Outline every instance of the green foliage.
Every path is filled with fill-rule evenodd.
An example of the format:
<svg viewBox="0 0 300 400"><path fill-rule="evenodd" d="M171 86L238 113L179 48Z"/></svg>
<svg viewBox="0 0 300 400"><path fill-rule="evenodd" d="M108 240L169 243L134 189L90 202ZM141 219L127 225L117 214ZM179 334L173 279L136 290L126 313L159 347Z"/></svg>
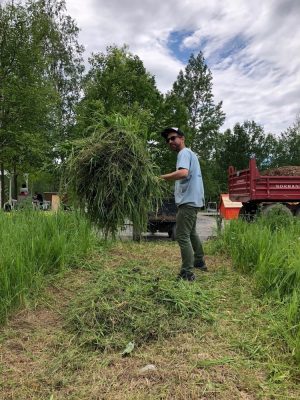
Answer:
<svg viewBox="0 0 300 400"><path fill-rule="evenodd" d="M119 48L115 46L109 46L105 53L99 53L92 56L89 60L91 67L84 80L83 88L84 92L84 97L77 110L77 129L80 134L88 127L105 116L117 113L121 114L125 116L130 115L138 117L143 123L142 127L148 132L155 128L154 120L162 101L162 96L156 87L154 77L149 74L146 70L138 56L131 54L126 46Z"/></svg>
<svg viewBox="0 0 300 400"><path fill-rule="evenodd" d="M212 318L208 310L209 306L209 299L199 287L185 282L174 283L170 272L163 268L159 271L143 270L125 265L117 269L107 269L100 271L98 279L81 293L77 302L70 305L68 324L70 328L78 337L80 343L102 350L113 349L122 350L130 341L139 346L147 342L156 341L180 332L188 332L193 319L200 318L211 322Z"/></svg>
<svg viewBox="0 0 300 400"><path fill-rule="evenodd" d="M295 165L300 165L300 115L296 119L295 123L284 132L283 132L278 140L276 156L274 162L274 166Z"/></svg>
<svg viewBox="0 0 300 400"><path fill-rule="evenodd" d="M210 158L215 147L215 142L219 134L219 130L225 119L225 115L222 109L222 101L215 106L212 91L212 74L205 62L202 51L196 57L192 54L184 71L180 72L174 84L170 95L178 98L186 108L188 113L188 129L186 133L192 137L191 144L192 149L203 158L208 159Z"/></svg>
<svg viewBox="0 0 300 400"><path fill-rule="evenodd" d="M31 173L30 176L30 185L29 189L30 193L39 192L39 193L48 192L57 192L59 191L60 183L59 171L58 170L54 171L49 168L48 171L39 170L35 173Z"/></svg>
<svg viewBox="0 0 300 400"><path fill-rule="evenodd" d="M133 222L134 226L142 232L147 221L147 214L151 209L156 209L155 205L159 202L163 194L163 182L158 177L158 169L152 162L149 154L146 148L145 133L140 132L139 120L117 115L107 120L107 125L104 129L102 125L94 127L94 132L91 136L74 143L74 149L66 164L66 182L68 190L81 209L86 211L89 218L102 229L106 237L111 233L114 237L118 229L122 227L128 219Z"/></svg>
<svg viewBox="0 0 300 400"><path fill-rule="evenodd" d="M92 244L93 238L89 224L79 214L71 213L63 213L53 214L31 210L6 213L0 212L0 239L1 243L0 254L0 322L5 321L11 310L23 304L33 289L40 285L44 275L60 272L64 267L76 265L79 259L85 256Z"/></svg>
<svg viewBox="0 0 300 400"><path fill-rule="evenodd" d="M175 163L175 155L171 153L159 135L160 130L167 126L178 126L187 134L186 142L200 157L207 198L217 200L219 193L227 190L227 169L230 163L239 169L247 167L250 156L256 155L258 168L290 164L299 165L299 119L278 138L265 134L262 128L253 121L236 124L232 131L228 130L221 135L220 130L225 118L221 103L214 104L212 75L201 52L196 55L192 54L184 70L180 72L170 92L164 97L156 87L155 79L145 68L139 57L129 52L128 47L107 46L106 52L95 54L90 57L90 68L83 81L82 47L78 42L78 29L75 23L66 13L66 0L29 0L24 3L7 2L0 7L0 160L6 170L18 172L49 171L54 175L53 181L57 181L55 163L65 158L70 146L70 140L90 134L88 128L97 124L105 127L105 118L115 113L136 118L140 120L140 130L147 134L147 146L153 159L165 171L173 170ZM78 105L79 93L84 94Z"/></svg>
<svg viewBox="0 0 300 400"><path fill-rule="evenodd" d="M1 159L6 162L9 166L19 163L28 164L28 159L37 160L33 154L38 148L32 145L31 137L28 133L33 131L36 124L41 123L40 116L44 114L45 102L41 99L47 94L53 97L53 91L50 95L49 88L47 84L42 85L41 76L42 66L38 59L38 54L37 43L32 40L31 19L28 14L26 8L19 5L8 4L0 8L1 45L0 86L0 123ZM43 151L43 147L37 131L37 136L36 140Z"/></svg>
<svg viewBox="0 0 300 400"><path fill-rule="evenodd" d="M170 92L166 97L160 107L157 115L156 122L155 131L151 134L150 139L149 147L156 163L161 166L162 171L167 172L175 170L176 160L176 153L172 152L166 144L165 139L161 137L160 133L165 127L171 126L180 127L182 131L186 133L189 131L188 124L188 111L181 99ZM186 145L189 146L192 140L191 135L186 135Z"/></svg>
<svg viewBox="0 0 300 400"><path fill-rule="evenodd" d="M29 0L25 3L8 2L0 6L0 140L1 147L0 158L5 165L5 169L12 171L30 172L34 169L39 168L57 156L54 151L56 145L63 135L67 135L73 115L72 110L79 92L78 84L82 70L82 49L77 42L78 29L72 19L65 14L65 0L42 1Z"/></svg>
<svg viewBox="0 0 300 400"><path fill-rule="evenodd" d="M205 196L206 202L210 201L214 201L219 202L221 192L222 193L227 193L227 180L225 183L221 181L217 178L217 165L214 159L206 160L200 159L200 162L203 179L205 190Z"/></svg>
<svg viewBox="0 0 300 400"><path fill-rule="evenodd" d="M216 145L216 151L215 155L216 167L214 172L214 176L223 189L227 188L227 181L228 177L227 173L229 165L233 165L238 170L248 168L250 158L255 156L257 163L259 169L266 167L271 164L275 150L275 145L276 139L271 135L266 135L264 132L264 128L252 121L246 121L242 124L237 123L232 130L228 129L220 136Z"/></svg>

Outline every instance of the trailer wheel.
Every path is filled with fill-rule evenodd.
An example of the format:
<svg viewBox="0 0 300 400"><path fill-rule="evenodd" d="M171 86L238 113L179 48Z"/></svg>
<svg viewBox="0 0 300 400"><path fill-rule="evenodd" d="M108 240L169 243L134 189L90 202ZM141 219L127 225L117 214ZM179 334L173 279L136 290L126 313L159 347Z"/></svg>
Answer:
<svg viewBox="0 0 300 400"><path fill-rule="evenodd" d="M247 222L249 222L253 221L255 214L255 212L251 212L250 208L243 205L240 209L239 213L238 218Z"/></svg>
<svg viewBox="0 0 300 400"><path fill-rule="evenodd" d="M269 204L262 207L261 213L266 216L270 215L271 213L275 213L281 215L285 215L288 217L292 217L293 215L292 211L285 205L280 203L271 203L273 204Z"/></svg>
<svg viewBox="0 0 300 400"><path fill-rule="evenodd" d="M295 212L295 217L300 218L300 207L298 207Z"/></svg>
<svg viewBox="0 0 300 400"><path fill-rule="evenodd" d="M238 218L244 220L246 219L247 212L246 211L246 207L244 206L243 205L240 209L239 213Z"/></svg>

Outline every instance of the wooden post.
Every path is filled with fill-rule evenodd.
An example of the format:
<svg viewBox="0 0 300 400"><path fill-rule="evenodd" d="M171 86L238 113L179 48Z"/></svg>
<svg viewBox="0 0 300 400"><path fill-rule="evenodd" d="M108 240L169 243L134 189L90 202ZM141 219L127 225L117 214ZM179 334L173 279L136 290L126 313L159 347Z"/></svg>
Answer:
<svg viewBox="0 0 300 400"><path fill-rule="evenodd" d="M17 179L18 177L16 165L14 165L13 170L13 198L17 200L19 191L18 188L18 179Z"/></svg>
<svg viewBox="0 0 300 400"><path fill-rule="evenodd" d="M4 202L5 198L4 200L5 192L5 184L4 169L4 165L2 162L0 166L1 174L1 208L5 207L4 206Z"/></svg>

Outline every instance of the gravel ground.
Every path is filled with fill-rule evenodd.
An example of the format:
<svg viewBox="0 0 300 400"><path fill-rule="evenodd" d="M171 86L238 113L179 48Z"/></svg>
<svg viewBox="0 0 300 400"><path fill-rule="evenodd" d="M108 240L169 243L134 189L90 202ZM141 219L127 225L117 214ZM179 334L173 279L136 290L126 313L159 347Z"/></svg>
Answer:
<svg viewBox="0 0 300 400"><path fill-rule="evenodd" d="M213 213L209 214L199 213L197 220L197 231L202 241L206 241L209 237L216 236L217 225L216 221L216 217ZM158 232L154 234L148 233L143 233L143 238L150 240L170 240L167 233L162 232ZM132 239L132 226L129 224L123 228L125 229L120 232L119 236L121 240L128 239Z"/></svg>

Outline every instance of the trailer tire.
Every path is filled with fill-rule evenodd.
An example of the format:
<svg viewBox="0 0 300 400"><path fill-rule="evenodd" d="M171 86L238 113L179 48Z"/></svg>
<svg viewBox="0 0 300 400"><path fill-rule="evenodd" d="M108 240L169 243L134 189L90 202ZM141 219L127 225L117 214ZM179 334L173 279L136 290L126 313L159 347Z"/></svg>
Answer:
<svg viewBox="0 0 300 400"><path fill-rule="evenodd" d="M249 222L253 221L255 214L256 213L252 213L249 208L243 205L240 209L239 213L238 218L244 221Z"/></svg>
<svg viewBox="0 0 300 400"><path fill-rule="evenodd" d="M245 205L244 207L243 205L240 209L238 217L239 219L246 220L246 216L247 214Z"/></svg>
<svg viewBox="0 0 300 400"><path fill-rule="evenodd" d="M275 211L272 210L277 210L277 213L280 213L281 215L285 215L288 217L292 217L293 215L292 211L285 205L280 203L274 203L263 206L263 207L261 211L262 215L264 215L266 216Z"/></svg>
<svg viewBox="0 0 300 400"><path fill-rule="evenodd" d="M295 213L295 217L300 218L300 207L296 209Z"/></svg>

